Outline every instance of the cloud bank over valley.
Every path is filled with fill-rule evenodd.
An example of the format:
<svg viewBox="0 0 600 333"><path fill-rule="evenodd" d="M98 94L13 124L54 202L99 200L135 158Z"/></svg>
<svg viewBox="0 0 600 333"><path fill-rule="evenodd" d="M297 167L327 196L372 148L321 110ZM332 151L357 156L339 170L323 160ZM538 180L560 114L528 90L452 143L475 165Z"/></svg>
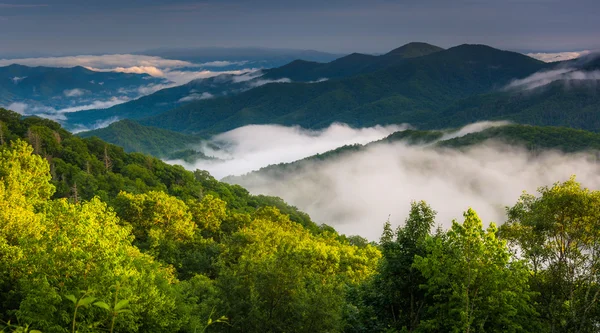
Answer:
<svg viewBox="0 0 600 333"><path fill-rule="evenodd" d="M570 155L554 152L547 152L535 156L525 150L496 143L480 145L463 150L456 150L422 146L411 146L397 142L371 145L356 152L342 154L324 161L307 161L297 164L292 172L268 169L241 177L229 177L225 180L242 185L252 193L278 196L310 214L315 221L331 225L343 233L360 235L374 241L380 236L383 224L389 218L394 226L403 223L412 200L426 200L438 213L438 220L447 228L453 219L459 219L463 211L472 206L486 222L503 223L506 206L514 205L523 190L533 193L539 187L565 180L575 174L584 185L595 189L600 188L600 165L588 155ZM207 170L217 178L232 174L239 175L268 165L296 160L351 143L364 143L377 140L396 130L402 130L407 127L380 127L356 129L337 124L321 131L308 131L300 128L268 125L242 127L216 137L201 149L206 154L223 160L201 161L189 165L176 160L169 163L183 164L186 168ZM487 122L469 125L458 131L446 135L444 139L463 135L495 126L503 126L503 122ZM225 148L216 151L215 145Z"/></svg>

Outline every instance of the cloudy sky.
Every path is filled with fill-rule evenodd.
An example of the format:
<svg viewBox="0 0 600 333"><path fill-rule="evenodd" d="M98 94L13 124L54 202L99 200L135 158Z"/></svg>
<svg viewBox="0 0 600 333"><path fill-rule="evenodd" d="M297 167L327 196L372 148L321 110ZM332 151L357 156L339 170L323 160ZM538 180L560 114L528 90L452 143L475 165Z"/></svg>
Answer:
<svg viewBox="0 0 600 333"><path fill-rule="evenodd" d="M301 1L279 0L101 0L0 0L0 54L29 55L36 54L65 54L130 52L159 47L252 46L283 48L313 49L334 52L383 52L411 41L425 41L444 47L465 43L483 43L506 49L525 51L560 51L594 49L600 48L600 2L596 0L386 0L307 0Z"/></svg>

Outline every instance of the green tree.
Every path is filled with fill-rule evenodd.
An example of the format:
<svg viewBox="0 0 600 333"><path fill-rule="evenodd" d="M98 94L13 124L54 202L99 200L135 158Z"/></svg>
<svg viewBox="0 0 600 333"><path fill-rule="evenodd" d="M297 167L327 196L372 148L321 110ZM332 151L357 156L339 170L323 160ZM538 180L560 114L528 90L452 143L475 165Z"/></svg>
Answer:
<svg viewBox="0 0 600 333"><path fill-rule="evenodd" d="M427 281L422 285L428 299L427 308L418 330L433 332L523 332L535 330L536 316L531 300L532 294L528 285L528 269L522 262L513 259L505 241L496 238L497 230L493 222L487 230L483 229L482 222L473 210L469 209L464 215L465 219L462 224L454 221L452 227L446 234L441 233L428 239L426 256L416 256L413 266L422 273Z"/></svg>
<svg viewBox="0 0 600 333"><path fill-rule="evenodd" d="M361 248L341 243L330 235L315 236L273 208L265 208L257 212L256 217L250 225L235 233L227 243L226 249L221 256L221 273L217 281L221 294L225 311L234 329L250 332L309 332L340 331L343 326L342 316L345 304L345 286L359 284L373 273L380 254L372 245Z"/></svg>
<svg viewBox="0 0 600 333"><path fill-rule="evenodd" d="M597 304L600 294L600 191L594 191L584 188L573 177L568 181L540 188L538 197L528 194L523 194L517 204L508 210L509 221L501 228L502 234L531 265L531 285L538 293L539 311L547 326L547 330L555 332L582 332L595 331L600 324L600 312Z"/></svg>

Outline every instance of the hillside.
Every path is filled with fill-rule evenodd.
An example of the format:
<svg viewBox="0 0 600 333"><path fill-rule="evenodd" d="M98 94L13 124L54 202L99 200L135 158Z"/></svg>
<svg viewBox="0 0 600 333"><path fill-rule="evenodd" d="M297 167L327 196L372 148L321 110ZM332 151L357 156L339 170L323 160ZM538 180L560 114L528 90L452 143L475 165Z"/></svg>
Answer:
<svg viewBox="0 0 600 333"><path fill-rule="evenodd" d="M453 104L441 113L438 119L428 122L428 127L457 126L482 120L509 120L519 123L544 126L564 126L594 131L600 131L600 119L598 115L600 111L600 87L595 80L559 80L545 86L530 90L520 91L497 92L470 97Z"/></svg>
<svg viewBox="0 0 600 333"><path fill-rule="evenodd" d="M236 75L223 74L214 77L194 80L186 84L174 87L162 89L152 94L104 109L96 109L67 114L65 124L69 127L74 127L78 125L89 126L99 121L112 118L125 119L137 119L159 114L178 107L184 104L199 100L212 98L226 95L249 89L247 82L234 82Z"/></svg>
<svg viewBox="0 0 600 333"><path fill-rule="evenodd" d="M79 134L82 138L96 137L121 147L127 152L139 152L162 158L170 156L175 152L185 150L189 146L200 142L202 138L162 129L143 126L131 120L121 120L101 129L85 132Z"/></svg>
<svg viewBox="0 0 600 333"><path fill-rule="evenodd" d="M334 122L342 122L358 127L374 125L407 122L417 126L430 123L449 105L465 98L503 87L515 78L523 78L551 66L518 53L503 51L480 45L462 45L421 57L405 59L398 65L374 72L342 79L310 84L301 83L279 84L268 84L230 97L194 102L156 116L140 120L142 124L190 133L218 133L249 124L273 123L287 125L299 125L306 128L323 128Z"/></svg>
<svg viewBox="0 0 600 333"><path fill-rule="evenodd" d="M23 118L17 113L0 108L0 146L8 145L11 140L24 139L33 146L34 152L48 160L51 172L51 183L56 188L52 198L76 198L80 200L91 200L95 195L110 203L122 191L137 193L146 193L152 191L162 191L184 200L197 198L210 194L227 201L229 208L239 212L250 212L266 205L275 206L283 212L291 215L292 220L302 224L313 230L320 229L307 215L288 205L278 198L251 195L241 187L220 182L204 171L189 172L180 166L168 164L154 157L137 153L128 153L121 147L104 142L96 137L80 138L61 128L60 124L50 120L34 117Z"/></svg>

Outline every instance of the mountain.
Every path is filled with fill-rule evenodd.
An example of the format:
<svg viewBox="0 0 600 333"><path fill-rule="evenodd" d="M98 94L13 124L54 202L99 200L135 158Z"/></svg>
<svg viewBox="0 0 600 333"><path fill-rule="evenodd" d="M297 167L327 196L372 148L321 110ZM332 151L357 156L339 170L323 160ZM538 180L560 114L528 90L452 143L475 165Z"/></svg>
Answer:
<svg viewBox="0 0 600 333"><path fill-rule="evenodd" d="M159 114L178 107L184 104L197 100L209 99L220 96L224 96L246 90L251 89L250 83L242 80L245 76L226 74L222 74L211 78L193 80L185 85L162 89L152 94L104 109L96 109L66 114L66 119L64 123L67 128L75 128L79 126L87 127L91 127L96 123L108 119L137 119Z"/></svg>
<svg viewBox="0 0 600 333"><path fill-rule="evenodd" d="M175 152L185 150L188 145L197 144L201 141L200 137L193 136L158 128L148 127L143 126L133 121L127 119L110 124L108 127L91 131L80 133L80 137L86 138L93 137L97 137L105 141L121 146L127 152L139 152L149 154L157 157L164 158L171 156Z"/></svg>
<svg viewBox="0 0 600 333"><path fill-rule="evenodd" d="M125 99L139 96L139 88L157 84L165 83L164 79L155 78L146 74L135 74L111 72L102 72L92 71L80 66L71 68L35 67L16 65L0 67L0 105L8 106L13 103L20 103L31 106L59 109L70 108L87 104L91 104L95 101L105 101L116 98Z"/></svg>
<svg viewBox="0 0 600 333"><path fill-rule="evenodd" d="M534 73L553 66L518 53L503 51L481 45L462 45L420 57L404 59L397 65L373 72L340 79L316 83L267 84L229 97L193 102L157 116L140 120L141 124L189 133L218 133L249 124L266 124L298 125L307 128L323 128L334 122L342 122L359 127L381 124L408 122L418 126L430 122L447 107L462 99L502 88L515 79L524 78Z"/></svg>
<svg viewBox="0 0 600 333"><path fill-rule="evenodd" d="M444 50L439 47L425 43L418 43L414 42L405 45L391 51L384 55L378 56L357 53L353 53L335 60L328 63L321 63L299 60L278 68L268 70L264 76L266 78L273 79L288 78L294 81L316 81L326 79L334 79L372 72L396 65L397 65L405 59L420 57Z"/></svg>
<svg viewBox="0 0 600 333"><path fill-rule="evenodd" d="M79 126L89 127L106 119L138 119L160 114L192 101L235 94L252 88L273 80L287 80L304 82L317 81L321 79L342 78L383 68L404 59L432 53L443 49L424 43L410 43L382 56L376 56L354 53L337 59L328 63L322 63L305 60L295 60L279 68L268 69L253 73L253 79L247 75L235 75L225 74L211 78L195 80L181 86L164 89L147 96L102 110L92 110L66 115L65 125L69 128L75 128Z"/></svg>

